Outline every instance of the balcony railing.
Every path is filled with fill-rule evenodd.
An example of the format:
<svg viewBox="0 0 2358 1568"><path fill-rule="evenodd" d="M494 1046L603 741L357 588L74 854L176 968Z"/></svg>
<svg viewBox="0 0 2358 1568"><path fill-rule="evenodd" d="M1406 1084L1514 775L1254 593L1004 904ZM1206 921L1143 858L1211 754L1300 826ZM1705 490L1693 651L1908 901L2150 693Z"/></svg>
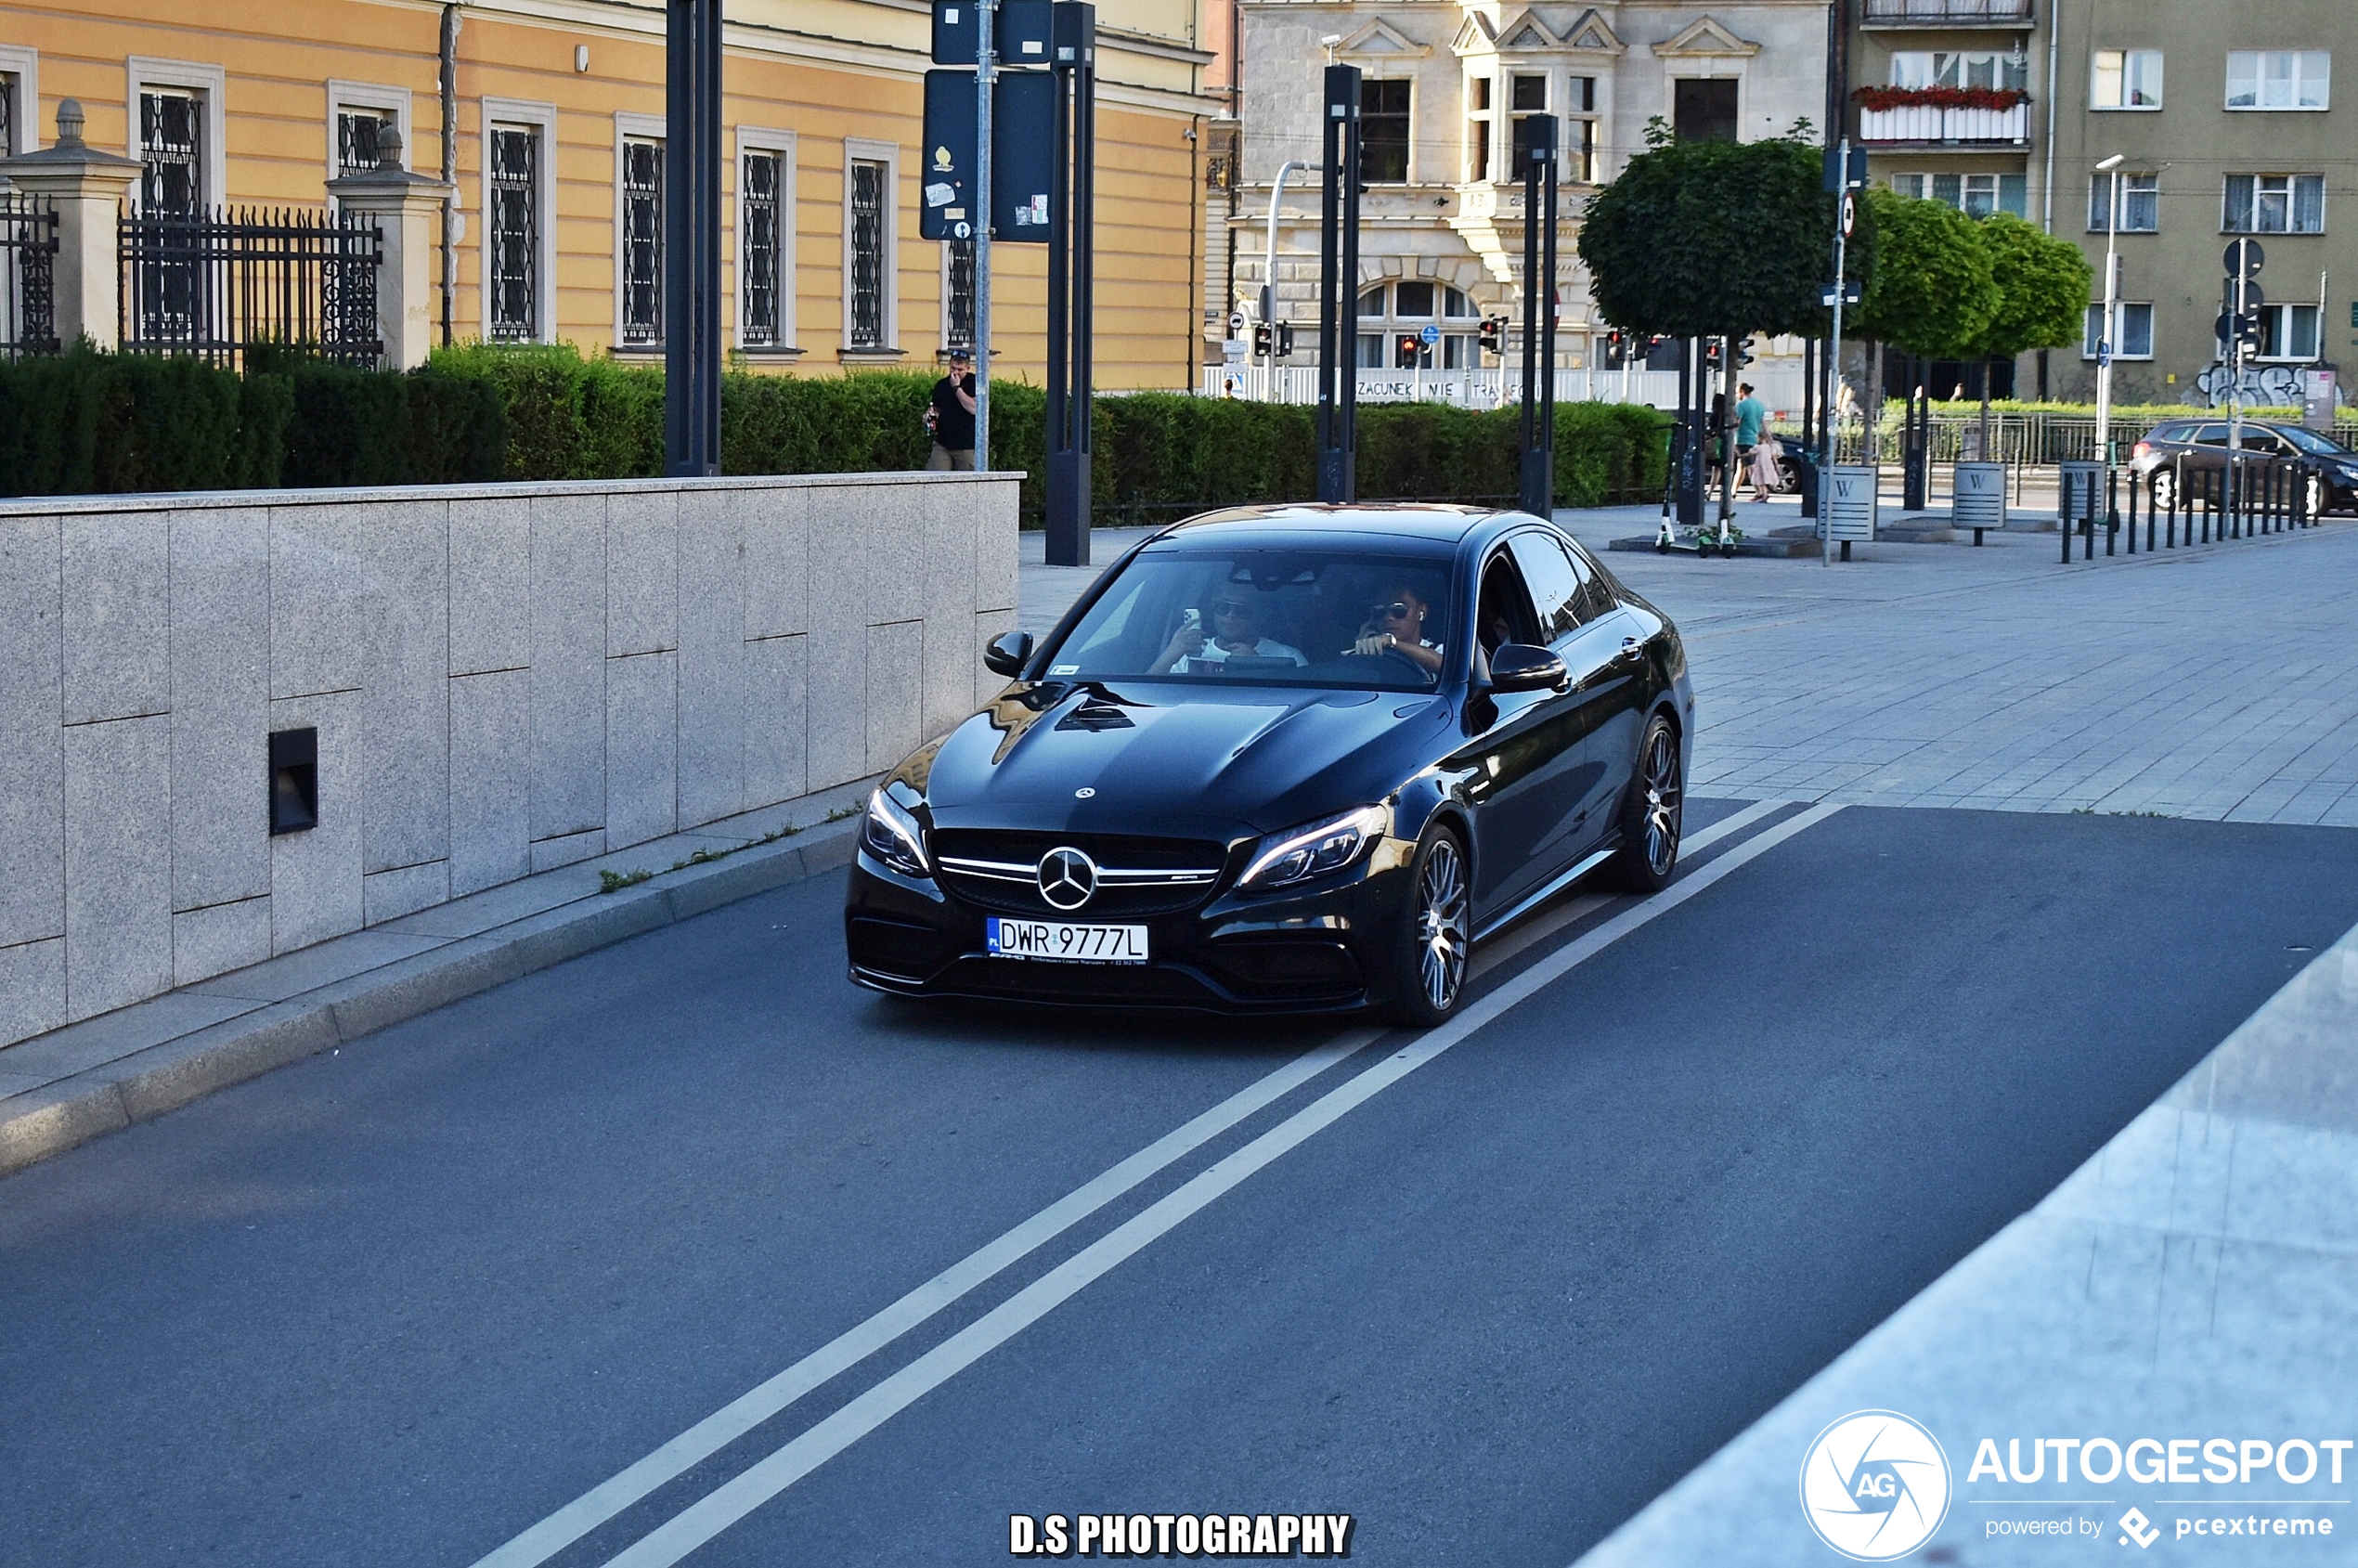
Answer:
<svg viewBox="0 0 2358 1568"><path fill-rule="evenodd" d="M1863 20L1868 26L1951 27L1962 26L2028 26L2034 22L2033 0L1866 0Z"/></svg>
<svg viewBox="0 0 2358 1568"><path fill-rule="evenodd" d="M2000 148L2027 146L2028 105L2020 103L2004 110L1912 105L1882 110L1860 108L1859 136L1868 144L1952 145Z"/></svg>

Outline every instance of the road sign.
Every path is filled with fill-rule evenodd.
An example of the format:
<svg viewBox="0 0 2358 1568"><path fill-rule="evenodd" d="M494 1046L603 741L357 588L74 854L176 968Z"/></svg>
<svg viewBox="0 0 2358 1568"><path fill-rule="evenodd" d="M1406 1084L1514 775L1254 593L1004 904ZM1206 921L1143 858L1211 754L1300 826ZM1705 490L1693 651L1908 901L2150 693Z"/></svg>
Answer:
<svg viewBox="0 0 2358 1568"><path fill-rule="evenodd" d="M1233 339L1242 337L1245 331L1246 318L1242 311L1232 311L1227 317L1228 336Z"/></svg>
<svg viewBox="0 0 2358 1568"><path fill-rule="evenodd" d="M1841 303L1847 305L1858 305L1862 299L1862 286L1859 280L1847 279L1842 286L1840 292ZM1820 302L1822 306L1830 308L1835 305L1837 291L1833 284L1821 286Z"/></svg>
<svg viewBox="0 0 2358 1568"><path fill-rule="evenodd" d="M1050 0L998 0L994 34L994 47L999 67L1046 66L1053 17ZM976 67L979 7L970 0L935 0L932 18L931 59L937 65Z"/></svg>
<svg viewBox="0 0 2358 1568"><path fill-rule="evenodd" d="M1055 128L1056 84L1048 71L1005 71L994 81L992 240L1045 243L1049 233L1048 204L1056 165ZM926 72L920 216L920 236L928 240L972 237L957 232L957 224L977 224L982 215L971 207L977 131L975 74L972 70L939 69Z"/></svg>
<svg viewBox="0 0 2358 1568"><path fill-rule="evenodd" d="M2261 270L2264 261L2264 251L2258 240L2239 239L2231 242L2222 255L2222 267L2231 276L2253 277Z"/></svg>
<svg viewBox="0 0 2358 1568"><path fill-rule="evenodd" d="M1419 337L1422 343L1429 345L1438 343L1442 335L1439 327L1428 324L1419 330Z"/></svg>
<svg viewBox="0 0 2358 1568"><path fill-rule="evenodd" d="M1846 171L1841 149L1827 148L1822 158L1822 188L1829 192L1846 188L1852 189L1863 188L1868 182L1866 148L1848 149L1847 167Z"/></svg>
<svg viewBox="0 0 2358 1568"><path fill-rule="evenodd" d="M966 70L939 69L926 72L923 123L924 135L920 185L920 233L926 240L956 238L955 226L976 221L970 200L978 133L976 75L971 66Z"/></svg>
<svg viewBox="0 0 2358 1568"><path fill-rule="evenodd" d="M1855 193L1846 189L1843 194L1841 204L1841 232L1846 238L1854 234L1857 206Z"/></svg>

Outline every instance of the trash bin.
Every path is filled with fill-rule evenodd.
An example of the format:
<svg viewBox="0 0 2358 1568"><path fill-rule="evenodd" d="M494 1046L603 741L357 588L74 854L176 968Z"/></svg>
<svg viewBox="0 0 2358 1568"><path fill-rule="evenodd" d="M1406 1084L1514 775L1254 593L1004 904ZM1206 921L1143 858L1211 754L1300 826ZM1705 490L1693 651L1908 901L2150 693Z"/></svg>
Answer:
<svg viewBox="0 0 2358 1568"><path fill-rule="evenodd" d="M1976 529L1977 543L1980 530L2006 526L2006 465L1993 461L1960 461L1953 468L1951 527Z"/></svg>
<svg viewBox="0 0 2358 1568"><path fill-rule="evenodd" d="M2068 533L2084 518L2093 515L2102 521L2102 488L2104 465L2097 461L2066 460L2058 463L2058 498L2057 523Z"/></svg>
<svg viewBox="0 0 2358 1568"><path fill-rule="evenodd" d="M1843 546L1846 555L1850 542L1872 542L1875 536L1879 471L1874 465L1833 465L1826 469L1826 481L1831 486L1830 504L1826 510L1826 522L1816 530L1820 538L1827 538L1831 525L1831 538Z"/></svg>

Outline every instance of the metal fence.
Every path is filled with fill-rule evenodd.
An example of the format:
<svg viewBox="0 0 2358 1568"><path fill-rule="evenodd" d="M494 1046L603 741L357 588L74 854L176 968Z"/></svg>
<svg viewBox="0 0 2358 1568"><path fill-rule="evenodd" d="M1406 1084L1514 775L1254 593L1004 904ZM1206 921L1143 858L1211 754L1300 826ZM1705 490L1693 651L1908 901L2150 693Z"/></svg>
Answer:
<svg viewBox="0 0 2358 1568"><path fill-rule="evenodd" d="M1357 373L1357 399L1363 404L1424 401L1480 409L1520 405L1522 377L1519 364L1503 367L1447 369L1360 368ZM1676 408L1678 379L1676 370L1647 370L1633 366L1628 369L1558 369L1552 373L1554 400L1561 403L1608 402L1647 405L1665 409ZM1318 398L1318 371L1315 365L1245 364L1234 367L1216 365L1204 367L1200 390L1207 396L1230 396L1248 401L1313 403ZM1796 363L1750 366L1743 373L1770 408L1800 408L1803 376Z"/></svg>
<svg viewBox="0 0 2358 1568"><path fill-rule="evenodd" d="M54 305L54 273L58 246L58 219L51 205L19 192L0 194L0 355L11 359L26 356L57 354L59 349Z"/></svg>
<svg viewBox="0 0 2358 1568"><path fill-rule="evenodd" d="M2101 461L2094 420L2092 416L2035 412L1991 415L1985 450L1978 415L1932 415L1929 460L1937 465L1969 460L2002 461L2012 467L2048 467L2063 461ZM1856 419L1841 426L1836 442L1837 460L1846 463L1894 464L1902 460L1903 434L1896 403L1879 430L1870 433ZM2185 421L2187 414L2144 414L2131 409L2115 411L2110 434L2124 462L2134 445L2158 424ZM2358 408L2339 410L2331 436L2358 450ZM1798 435L1798 426L1780 422L1775 427L1783 435ZM2224 421L2223 408L2207 417Z"/></svg>
<svg viewBox="0 0 2358 1568"><path fill-rule="evenodd" d="M193 355L225 365L238 364L250 348L271 343L302 347L335 362L373 369L384 354L378 320L377 273L382 255L382 230L364 216L320 212L241 210L235 213L131 215L120 220L120 333L126 348Z"/></svg>

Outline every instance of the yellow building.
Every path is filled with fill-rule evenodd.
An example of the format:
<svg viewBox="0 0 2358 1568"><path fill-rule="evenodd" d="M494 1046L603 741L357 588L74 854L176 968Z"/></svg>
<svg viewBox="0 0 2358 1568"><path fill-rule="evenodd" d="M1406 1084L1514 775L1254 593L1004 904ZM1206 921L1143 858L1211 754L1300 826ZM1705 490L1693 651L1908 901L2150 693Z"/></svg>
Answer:
<svg viewBox="0 0 2358 1568"><path fill-rule="evenodd" d="M664 6L641 0L72 0L68 6L0 4L0 146L17 154L50 145L61 99L82 102L89 145L144 163L132 201L192 208L322 207L327 179L373 159L378 124L397 125L408 168L429 176L449 169L459 196L435 242L451 253L448 317L456 337L567 342L628 356L658 354L661 309L652 280L665 108ZM918 145L931 11L921 0L728 0L724 30L725 341L753 364L827 370L867 364L928 366L970 322L962 258L918 236ZM1103 388L1188 386L1195 380L1201 304L1199 129L1215 106L1203 93L1202 0L1099 0L1096 382ZM994 246L993 347L1001 369L1039 379L1044 360L1044 257L1037 245ZM443 40L451 32L451 110L445 109Z"/></svg>

